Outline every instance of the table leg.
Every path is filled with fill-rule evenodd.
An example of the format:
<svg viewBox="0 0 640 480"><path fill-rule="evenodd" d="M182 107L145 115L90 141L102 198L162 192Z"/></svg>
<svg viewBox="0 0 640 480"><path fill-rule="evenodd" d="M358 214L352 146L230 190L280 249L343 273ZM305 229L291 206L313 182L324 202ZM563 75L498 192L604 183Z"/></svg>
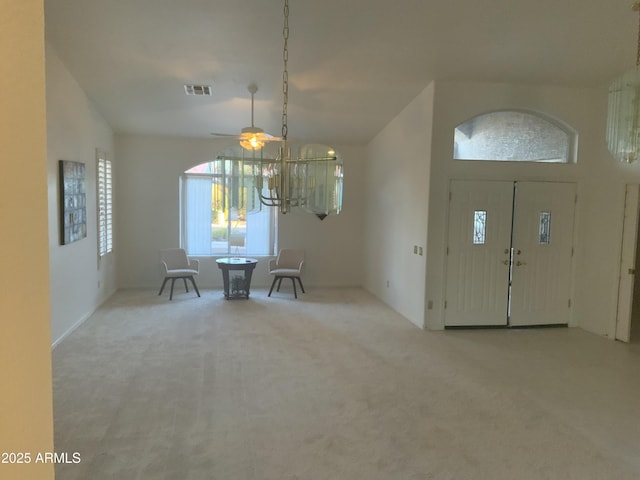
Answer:
<svg viewBox="0 0 640 480"><path fill-rule="evenodd" d="M246 268L244 272L245 276L245 288L246 298L249 298L250 290L250 285L252 276L253 266L249 267L251 268Z"/></svg>
<svg viewBox="0 0 640 480"><path fill-rule="evenodd" d="M229 281L229 270L226 268L222 268L223 283L224 293L225 298L228 299L230 298Z"/></svg>

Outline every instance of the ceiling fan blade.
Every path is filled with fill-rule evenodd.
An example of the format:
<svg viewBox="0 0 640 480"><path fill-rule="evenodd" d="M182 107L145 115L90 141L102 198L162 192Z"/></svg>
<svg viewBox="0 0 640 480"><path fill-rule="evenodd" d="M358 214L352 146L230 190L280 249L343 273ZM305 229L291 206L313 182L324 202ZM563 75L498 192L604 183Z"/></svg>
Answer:
<svg viewBox="0 0 640 480"><path fill-rule="evenodd" d="M239 135L235 134L223 133L212 132L209 134L213 136L224 137L239 138Z"/></svg>
<svg viewBox="0 0 640 480"><path fill-rule="evenodd" d="M263 142L283 141L282 137L276 137L264 132L264 130L254 125L254 96L258 89L257 85L253 84L249 84L248 89L251 95L251 126L242 128L241 134L234 134L213 132L209 133L213 136L220 137L238 138L242 140L244 135L253 135L257 134Z"/></svg>
<svg viewBox="0 0 640 480"><path fill-rule="evenodd" d="M211 136L220 137L235 138L240 139L241 135L225 133L211 132L210 133ZM269 134L265 134L263 141L268 142L276 142L282 141L282 137L279 137L273 136Z"/></svg>

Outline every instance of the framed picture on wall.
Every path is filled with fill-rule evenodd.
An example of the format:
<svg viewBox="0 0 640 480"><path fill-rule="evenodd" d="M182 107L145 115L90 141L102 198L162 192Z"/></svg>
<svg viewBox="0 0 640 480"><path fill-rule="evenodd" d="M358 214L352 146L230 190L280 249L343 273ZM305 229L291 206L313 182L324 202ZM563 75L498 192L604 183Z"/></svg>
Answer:
<svg viewBox="0 0 640 480"><path fill-rule="evenodd" d="M80 162L60 160L59 165L60 216L60 244L64 245L72 243L82 239L86 237L86 197L85 174L85 164Z"/></svg>

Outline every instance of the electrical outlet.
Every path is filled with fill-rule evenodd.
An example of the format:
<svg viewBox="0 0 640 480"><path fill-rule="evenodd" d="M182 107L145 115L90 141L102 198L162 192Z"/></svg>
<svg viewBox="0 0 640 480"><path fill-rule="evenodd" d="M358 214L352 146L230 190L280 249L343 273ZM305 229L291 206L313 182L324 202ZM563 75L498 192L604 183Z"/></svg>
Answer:
<svg viewBox="0 0 640 480"><path fill-rule="evenodd" d="M424 248L420 247L418 249L418 253L421 257L423 254L423 249Z"/></svg>
<svg viewBox="0 0 640 480"><path fill-rule="evenodd" d="M418 247L419 246L415 245L413 247L413 253L416 254L418 253Z"/></svg>
<svg viewBox="0 0 640 480"><path fill-rule="evenodd" d="M433 302L432 300L428 300L427 305L427 309L429 310L433 309Z"/></svg>

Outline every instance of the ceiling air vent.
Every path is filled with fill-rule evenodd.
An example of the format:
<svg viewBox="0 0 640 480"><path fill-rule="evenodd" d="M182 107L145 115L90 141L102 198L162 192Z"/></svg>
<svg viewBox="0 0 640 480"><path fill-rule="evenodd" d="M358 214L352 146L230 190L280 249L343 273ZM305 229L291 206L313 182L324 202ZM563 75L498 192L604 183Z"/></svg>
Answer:
<svg viewBox="0 0 640 480"><path fill-rule="evenodd" d="M208 96L212 96L212 86L208 85L184 85L184 88L187 95Z"/></svg>

